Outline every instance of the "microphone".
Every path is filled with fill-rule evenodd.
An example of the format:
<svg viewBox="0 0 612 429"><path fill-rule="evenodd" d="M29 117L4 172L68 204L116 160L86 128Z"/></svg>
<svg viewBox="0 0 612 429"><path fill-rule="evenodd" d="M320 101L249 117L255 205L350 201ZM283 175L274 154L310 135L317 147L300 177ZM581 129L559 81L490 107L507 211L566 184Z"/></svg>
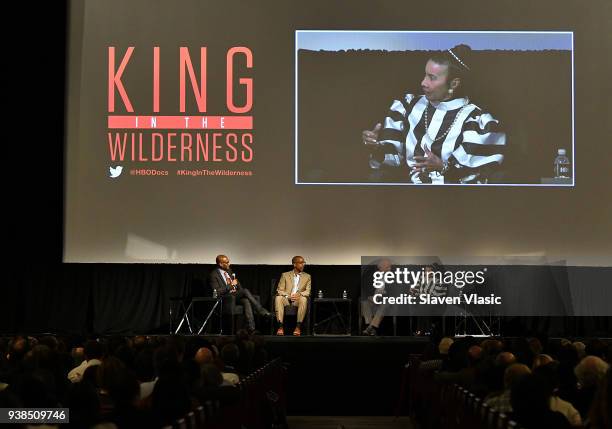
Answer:
<svg viewBox="0 0 612 429"><path fill-rule="evenodd" d="M236 276L234 272L230 272L230 274L232 278L232 280L236 280ZM235 289L237 289L237 285L233 285L235 286L231 286Z"/></svg>

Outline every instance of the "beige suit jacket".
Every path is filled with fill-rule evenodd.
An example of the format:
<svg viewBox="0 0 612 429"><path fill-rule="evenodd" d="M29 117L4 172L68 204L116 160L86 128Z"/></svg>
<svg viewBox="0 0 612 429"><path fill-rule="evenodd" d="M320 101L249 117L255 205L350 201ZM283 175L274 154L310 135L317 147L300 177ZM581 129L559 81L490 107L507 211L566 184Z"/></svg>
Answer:
<svg viewBox="0 0 612 429"><path fill-rule="evenodd" d="M282 296L290 296L294 285L294 270L282 274L277 287L277 295ZM298 288L297 292L304 297L309 297L311 292L311 276L307 273L302 272L300 275L300 279L298 284Z"/></svg>

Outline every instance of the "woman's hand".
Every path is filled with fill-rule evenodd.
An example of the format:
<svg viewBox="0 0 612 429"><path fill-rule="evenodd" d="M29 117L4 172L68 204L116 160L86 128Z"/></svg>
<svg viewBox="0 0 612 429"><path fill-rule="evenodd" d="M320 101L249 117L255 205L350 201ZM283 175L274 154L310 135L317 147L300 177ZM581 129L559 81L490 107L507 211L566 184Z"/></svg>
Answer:
<svg viewBox="0 0 612 429"><path fill-rule="evenodd" d="M378 139L379 132L382 127L381 123L377 123L375 127L371 130L364 130L362 133L362 139L363 143L367 146L379 146Z"/></svg>
<svg viewBox="0 0 612 429"><path fill-rule="evenodd" d="M414 159L418 162L414 164L413 168L424 172L429 171L440 171L444 168L444 164L442 160L438 156L433 153L425 146L425 156L415 156Z"/></svg>

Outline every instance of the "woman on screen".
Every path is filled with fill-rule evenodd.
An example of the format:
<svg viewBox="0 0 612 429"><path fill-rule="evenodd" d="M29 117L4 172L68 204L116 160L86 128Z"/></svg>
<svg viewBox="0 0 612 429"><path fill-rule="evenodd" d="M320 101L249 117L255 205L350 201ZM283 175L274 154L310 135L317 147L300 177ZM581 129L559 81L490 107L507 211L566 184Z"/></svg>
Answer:
<svg viewBox="0 0 612 429"><path fill-rule="evenodd" d="M466 45L458 45L453 48L431 56L425 67L425 75L420 85L424 95L407 94L399 100L394 100L383 124L379 123L371 130L362 131L363 143L371 149L369 163L372 169L384 171L406 169L410 182L418 184L425 183L441 184L448 183L486 183L498 173L503 162L507 136L499 130L499 121L469 100L466 90L470 75L469 56L471 49Z"/></svg>

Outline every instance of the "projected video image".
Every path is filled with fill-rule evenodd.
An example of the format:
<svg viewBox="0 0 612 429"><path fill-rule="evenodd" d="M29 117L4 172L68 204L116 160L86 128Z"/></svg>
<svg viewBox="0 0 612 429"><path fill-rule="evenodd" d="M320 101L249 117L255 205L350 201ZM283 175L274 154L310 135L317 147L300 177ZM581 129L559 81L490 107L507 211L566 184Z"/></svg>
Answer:
<svg viewBox="0 0 612 429"><path fill-rule="evenodd" d="M573 98L573 67L572 32L430 32L296 31L296 169L295 180L297 184L394 185L485 185L574 186Z"/></svg>

